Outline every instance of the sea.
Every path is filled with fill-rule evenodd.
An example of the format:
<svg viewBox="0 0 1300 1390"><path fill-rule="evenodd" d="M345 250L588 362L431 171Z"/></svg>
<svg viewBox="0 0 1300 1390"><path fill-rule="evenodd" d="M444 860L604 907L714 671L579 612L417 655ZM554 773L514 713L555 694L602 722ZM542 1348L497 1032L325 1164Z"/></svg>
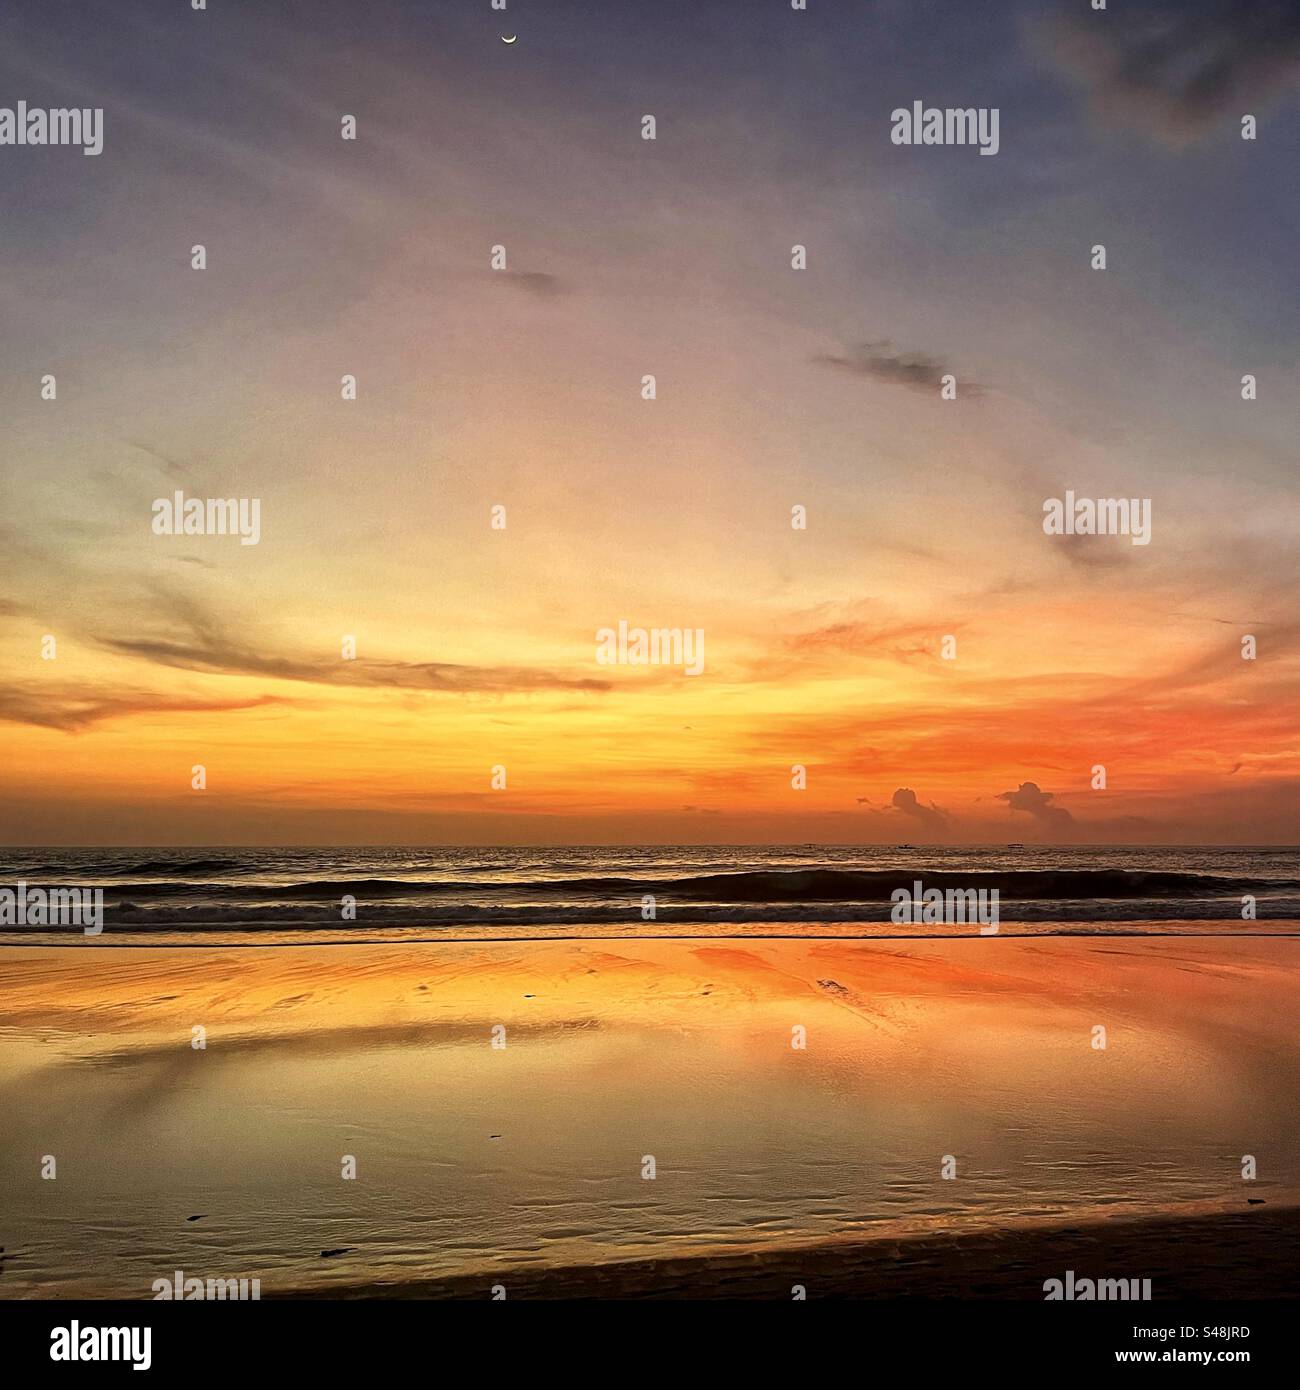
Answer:
<svg viewBox="0 0 1300 1390"><path fill-rule="evenodd" d="M893 920L895 889L998 890L998 930L1007 934L1287 934L1300 918L1300 849L1294 847L828 846L781 846L250 848L23 849L0 852L0 887L78 887L103 890L104 930L94 944L250 941L499 939L538 936L685 936L826 935L876 937L974 934L979 924ZM0 929L0 941L49 942L83 938L80 928L45 930L9 926Z"/></svg>

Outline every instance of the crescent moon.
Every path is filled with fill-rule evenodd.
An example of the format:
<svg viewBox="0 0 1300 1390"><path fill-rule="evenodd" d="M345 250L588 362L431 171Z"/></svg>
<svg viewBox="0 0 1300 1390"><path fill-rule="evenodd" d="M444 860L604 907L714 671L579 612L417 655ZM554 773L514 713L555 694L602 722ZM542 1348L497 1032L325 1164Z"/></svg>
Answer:
<svg viewBox="0 0 1300 1390"><path fill-rule="evenodd" d="M517 41L517 35L509 37L502 36L503 43L512 44Z"/></svg>

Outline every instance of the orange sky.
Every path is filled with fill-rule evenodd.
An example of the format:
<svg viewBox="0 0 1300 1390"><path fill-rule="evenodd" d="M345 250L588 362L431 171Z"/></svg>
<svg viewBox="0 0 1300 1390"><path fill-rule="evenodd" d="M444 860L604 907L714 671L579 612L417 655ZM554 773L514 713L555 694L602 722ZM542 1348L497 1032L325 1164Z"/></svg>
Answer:
<svg viewBox="0 0 1300 1390"><path fill-rule="evenodd" d="M110 114L102 157L23 164L0 301L11 327L0 350L7 456L0 526L0 835L6 843L1006 842L1300 842L1300 689L1294 448L1298 340L1276 304L1295 246L1187 218L1188 200L1233 203L1236 226L1277 223L1276 150L1248 150L1215 119L1170 132L1105 125L1050 44L895 36L927 69L850 75L829 32L797 50L750 35L732 70L704 76L629 35L617 83L561 22L548 41L490 50L464 15L420 61L390 34L339 49L263 16L215 32L182 89L168 74L169 30L133 47L131 79L77 40L14 30L5 57L53 90L77 80ZM999 156L892 148L887 110L922 78L942 92L967 75L983 90L1034 93L1004 115ZM1042 503L1065 492L1151 499L1152 542L1043 534ZM599 665L595 633L619 623L704 630L705 671ZM151 506L174 493L261 499L262 539L153 535ZM357 149L337 139L337 114L367 100ZM662 112L660 139L639 140L641 109ZM1086 248L1107 241L1113 269L1093 272ZM1259 375L1259 400L1240 399L1243 371ZM43 371L58 374L58 400L40 399ZM209 246L208 270L189 267L195 241ZM809 247L809 269L790 269L793 243Z"/></svg>

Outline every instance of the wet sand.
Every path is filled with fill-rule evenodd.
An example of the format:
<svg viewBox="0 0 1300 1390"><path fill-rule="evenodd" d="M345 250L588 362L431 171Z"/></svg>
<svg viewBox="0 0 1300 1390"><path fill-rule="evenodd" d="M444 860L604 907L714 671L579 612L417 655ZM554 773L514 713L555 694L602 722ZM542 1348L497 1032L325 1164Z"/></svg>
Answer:
<svg viewBox="0 0 1300 1390"><path fill-rule="evenodd" d="M513 1273L501 1282L509 1299L792 1299L797 1288L807 1299L1045 1299L1044 1281L1074 1272L1076 1290L1082 1278L1151 1279L1151 1301L1300 1298L1300 1208L1262 1208L1229 1213L898 1238L821 1241L796 1249L626 1262ZM493 1295L486 1279L464 1275L456 1279L334 1288L334 1298L484 1299Z"/></svg>
<svg viewBox="0 0 1300 1390"><path fill-rule="evenodd" d="M954 941L576 941L169 950L8 948L0 952L0 1247L0 1296L148 1296L152 1281L178 1269L205 1277L260 1277L264 1296L473 1295L501 1281L513 1296L788 1296L794 1282L817 1294L1041 1297L1042 1280L1065 1274L1160 1279L1155 1296L1282 1296L1294 1289L1294 1213L1300 1182L1300 1045L1293 1034L1300 952L1287 940L989 938ZM43 1155L57 1156L57 1180L41 1179ZM1243 1155L1253 1155L1259 1176L1243 1182Z"/></svg>

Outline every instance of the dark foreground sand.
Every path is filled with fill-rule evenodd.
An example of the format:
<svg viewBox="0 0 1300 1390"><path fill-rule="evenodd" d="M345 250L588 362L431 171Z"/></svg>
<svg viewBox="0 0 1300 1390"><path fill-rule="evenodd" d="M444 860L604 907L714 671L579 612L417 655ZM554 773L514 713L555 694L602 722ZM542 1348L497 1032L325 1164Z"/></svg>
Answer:
<svg viewBox="0 0 1300 1390"><path fill-rule="evenodd" d="M1044 1300L1044 1269L1063 1279L1068 1269L1080 1278L1150 1278L1152 1300L1273 1299L1295 1297L1300 1289L1300 1210L1253 1207L1241 1212L1188 1218L864 1241L822 1241L802 1248L512 1272L502 1278L509 1298L558 1299L791 1299L793 1285L803 1285L808 1298L987 1298ZM489 1279L474 1277L330 1289L331 1298L479 1299L490 1297Z"/></svg>

